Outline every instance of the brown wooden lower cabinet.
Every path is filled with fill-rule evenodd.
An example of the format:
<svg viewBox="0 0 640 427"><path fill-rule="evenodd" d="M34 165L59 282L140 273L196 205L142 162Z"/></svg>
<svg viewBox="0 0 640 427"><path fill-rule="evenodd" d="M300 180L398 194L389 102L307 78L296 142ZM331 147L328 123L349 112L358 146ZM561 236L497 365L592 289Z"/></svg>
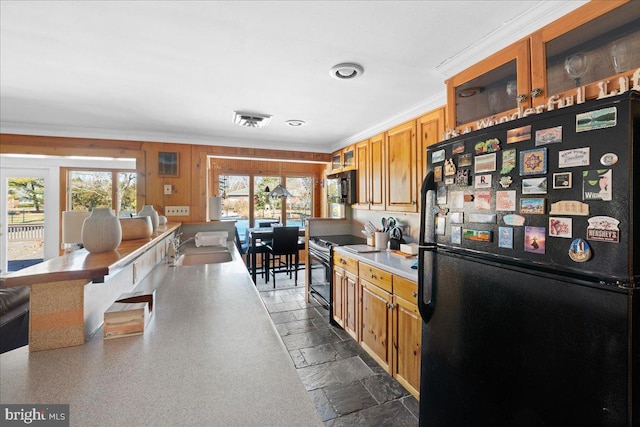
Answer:
<svg viewBox="0 0 640 427"><path fill-rule="evenodd" d="M354 260L341 254L335 254L333 276L333 314L335 322L344 328L374 359L415 397L419 399L420 379L421 337L422 321L417 308L417 283L365 263Z"/></svg>

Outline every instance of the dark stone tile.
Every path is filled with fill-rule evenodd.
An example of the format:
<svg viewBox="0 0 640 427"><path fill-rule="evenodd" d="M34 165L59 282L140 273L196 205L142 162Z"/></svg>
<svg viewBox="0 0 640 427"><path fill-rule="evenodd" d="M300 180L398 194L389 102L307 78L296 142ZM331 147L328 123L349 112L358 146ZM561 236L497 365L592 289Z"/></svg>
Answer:
<svg viewBox="0 0 640 427"><path fill-rule="evenodd" d="M418 419L411 414L398 400L379 405L376 405L348 415L335 418L324 423L326 427L366 426L387 426L396 427L418 426Z"/></svg>
<svg viewBox="0 0 640 427"><path fill-rule="evenodd" d="M385 374L381 374L363 378L360 380L378 403L382 403L397 399L408 394L408 391L389 375Z"/></svg>
<svg viewBox="0 0 640 427"><path fill-rule="evenodd" d="M307 333L310 337L312 341L314 346L323 344L341 342L340 338L329 328L325 328L323 329L318 329L312 332Z"/></svg>
<svg viewBox="0 0 640 427"><path fill-rule="evenodd" d="M266 304L268 311L271 313L287 311L299 310L300 308L297 302L296 301L292 301L290 302L286 302L271 304ZM294 315L295 317L295 312Z"/></svg>
<svg viewBox="0 0 640 427"><path fill-rule="evenodd" d="M287 335L282 337L285 346L289 351L308 347L312 347L314 344L310 336L305 333L300 333L296 334Z"/></svg>
<svg viewBox="0 0 640 427"><path fill-rule="evenodd" d="M333 373L327 368L326 364L311 366L298 369L296 370L301 379L307 391L313 390L326 387L337 384L339 384L339 381Z"/></svg>
<svg viewBox="0 0 640 427"><path fill-rule="evenodd" d="M302 348L300 351L306 362L310 365L314 365L328 362L338 360L338 351L334 348L332 343L327 344L323 344L316 346L306 348Z"/></svg>
<svg viewBox="0 0 640 427"><path fill-rule="evenodd" d="M352 337L343 329L339 327L333 326L331 328L335 334L339 336L343 341L349 340L354 341Z"/></svg>
<svg viewBox="0 0 640 427"><path fill-rule="evenodd" d="M340 360L328 363L328 367L340 381L342 384L347 383L374 375L372 371L358 356Z"/></svg>
<svg viewBox="0 0 640 427"><path fill-rule="evenodd" d="M323 389L317 389L308 392L312 399L317 411L319 414L323 422L336 417L337 415L335 411L327 399Z"/></svg>
<svg viewBox="0 0 640 427"><path fill-rule="evenodd" d="M296 319L300 320L307 319L311 319L320 317L319 313L313 308L302 308L298 307L298 309L293 312Z"/></svg>
<svg viewBox="0 0 640 427"><path fill-rule="evenodd" d="M284 323L287 322L295 321L297 320L293 313L291 312L280 312L276 313L270 313L271 318L274 324Z"/></svg>
<svg viewBox="0 0 640 427"><path fill-rule="evenodd" d="M317 328L309 318L304 320L297 320L292 322L288 322L283 324L288 332L285 334L281 334L282 336L292 334L306 332L315 331Z"/></svg>
<svg viewBox="0 0 640 427"><path fill-rule="evenodd" d="M353 340L348 340L339 342L332 344L335 350L337 351L339 359L346 359L354 356L358 356L361 349L359 345Z"/></svg>
<svg viewBox="0 0 640 427"><path fill-rule="evenodd" d="M367 408L377 404L375 400L362 384L358 381L354 381L349 383L326 387L324 391L327 398L335 410L340 415L344 415Z"/></svg>
<svg viewBox="0 0 640 427"><path fill-rule="evenodd" d="M370 367L375 374L388 374L386 370L379 365L362 347L360 347L358 353L361 358L365 363L366 365Z"/></svg>
<svg viewBox="0 0 640 427"><path fill-rule="evenodd" d="M328 318L328 313L326 316L313 318L311 319L316 326L319 327L329 328L330 326Z"/></svg>
<svg viewBox="0 0 640 427"><path fill-rule="evenodd" d="M408 395L410 396L405 397L400 400L403 404L415 417L419 419L419 400L414 397L413 395Z"/></svg>
<svg viewBox="0 0 640 427"><path fill-rule="evenodd" d="M288 294L278 297L281 298L282 302L299 302L304 301L304 295L296 294Z"/></svg>
<svg viewBox="0 0 640 427"><path fill-rule="evenodd" d="M299 350L293 350L289 352L289 353L293 361L296 368L300 368L309 366L308 364Z"/></svg>
<svg viewBox="0 0 640 427"><path fill-rule="evenodd" d="M282 336L290 334L290 333L286 325L286 323L278 323L280 324L275 324L276 329L280 336Z"/></svg>

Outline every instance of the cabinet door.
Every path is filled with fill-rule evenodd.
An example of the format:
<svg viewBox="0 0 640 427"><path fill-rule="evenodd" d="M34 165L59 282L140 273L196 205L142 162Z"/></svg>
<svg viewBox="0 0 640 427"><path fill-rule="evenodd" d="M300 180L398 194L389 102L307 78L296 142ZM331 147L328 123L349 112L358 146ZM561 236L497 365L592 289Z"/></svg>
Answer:
<svg viewBox="0 0 640 427"><path fill-rule="evenodd" d="M369 208L372 210L385 210L385 194L384 185L385 181L384 176L385 171L384 164L385 163L384 148L385 134L384 133L371 137L369 146L370 152L370 179Z"/></svg>
<svg viewBox="0 0 640 427"><path fill-rule="evenodd" d="M356 155L355 146L353 145L348 147L347 147L342 150L342 164L343 170L354 170L356 167Z"/></svg>
<svg viewBox="0 0 640 427"><path fill-rule="evenodd" d="M530 55L529 40L525 39L503 49L447 80L447 127L461 129L468 127L472 130L477 130L477 121L496 115L505 115L517 111L518 107L526 108L530 106ZM518 100L518 95L524 95L522 99Z"/></svg>
<svg viewBox="0 0 640 427"><path fill-rule="evenodd" d="M334 267L333 271L332 308L333 320L342 327L344 327L344 294L345 290L344 285L345 271L341 268Z"/></svg>
<svg viewBox="0 0 640 427"><path fill-rule="evenodd" d="M419 398L420 380L421 340L422 321L416 304L405 300L394 295L393 300L393 324L392 328L393 344L393 369L392 374L396 379L399 382L417 398Z"/></svg>
<svg viewBox="0 0 640 427"><path fill-rule="evenodd" d="M334 152L331 157L331 166L332 172L338 172L342 170L342 150L336 152Z"/></svg>
<svg viewBox="0 0 640 427"><path fill-rule="evenodd" d="M426 175L428 159L427 158L426 150L429 146L438 142L442 139L442 135L445 128L445 108L440 108L424 115L417 119L417 135L418 157L421 162L421 169L418 184L420 186Z"/></svg>
<svg viewBox="0 0 640 427"><path fill-rule="evenodd" d="M391 296L389 293L362 279L360 279L362 297L361 326L361 345L387 372L391 372L391 366L392 360L391 351L392 347L389 339L391 324L391 308L390 310Z"/></svg>
<svg viewBox="0 0 640 427"><path fill-rule="evenodd" d="M359 324L360 321L359 316L359 301L360 295L358 277L346 271L344 283L345 288L344 315L344 330L358 342Z"/></svg>
<svg viewBox="0 0 640 427"><path fill-rule="evenodd" d="M417 172L418 166L416 140L416 121L412 120L388 131L386 147L387 169L386 192L387 210L410 212L417 212L417 200L418 196L417 183Z"/></svg>
<svg viewBox="0 0 640 427"><path fill-rule="evenodd" d="M369 140L356 144L357 171L357 194L355 208L368 208L370 195L369 193L371 176L370 173L369 144Z"/></svg>
<svg viewBox="0 0 640 427"><path fill-rule="evenodd" d="M598 82L608 80L607 93L619 89L619 77L631 77L640 64L640 1L612 0L607 2L597 1L588 3L544 27L531 35L532 75L532 87L539 92L541 96L533 98L534 105L546 104L551 96L558 95L560 99L570 96L576 97L576 87L584 85L584 99L596 99L599 94ZM568 59L573 66L568 71L565 64Z"/></svg>

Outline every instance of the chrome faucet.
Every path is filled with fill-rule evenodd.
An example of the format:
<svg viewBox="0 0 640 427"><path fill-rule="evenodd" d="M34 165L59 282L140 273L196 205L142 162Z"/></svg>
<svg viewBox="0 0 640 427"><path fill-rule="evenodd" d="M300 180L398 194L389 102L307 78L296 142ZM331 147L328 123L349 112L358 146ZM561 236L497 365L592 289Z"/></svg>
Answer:
<svg viewBox="0 0 640 427"><path fill-rule="evenodd" d="M178 237L171 240L168 250L168 255L171 266L176 266L177 261L180 257L180 252L185 245L195 240L195 236L187 239L183 241Z"/></svg>

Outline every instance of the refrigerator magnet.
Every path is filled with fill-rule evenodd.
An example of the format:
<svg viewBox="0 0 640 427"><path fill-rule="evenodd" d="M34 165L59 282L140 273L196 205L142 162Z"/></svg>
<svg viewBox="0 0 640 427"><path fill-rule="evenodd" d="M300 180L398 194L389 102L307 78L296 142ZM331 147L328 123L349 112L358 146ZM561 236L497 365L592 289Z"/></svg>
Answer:
<svg viewBox="0 0 640 427"><path fill-rule="evenodd" d="M445 186L438 186L437 189L437 196L436 200L438 205L443 205L447 204L447 187Z"/></svg>
<svg viewBox="0 0 640 427"><path fill-rule="evenodd" d="M452 212L450 216L450 220L452 224L460 224L464 223L464 213L462 212Z"/></svg>
<svg viewBox="0 0 640 427"><path fill-rule="evenodd" d="M485 141L480 142L476 143L474 147L476 155L489 153L493 153L501 150L499 138L492 138Z"/></svg>
<svg viewBox="0 0 640 427"><path fill-rule="evenodd" d="M491 154L486 154L478 156L475 156L475 160L474 171L476 174L486 172L491 172L496 170L496 153L489 153Z"/></svg>
<svg viewBox="0 0 640 427"><path fill-rule="evenodd" d="M506 225L515 226L520 226L524 225L525 221L525 217L515 214L504 215L503 220Z"/></svg>
<svg viewBox="0 0 640 427"><path fill-rule="evenodd" d="M434 151L432 154L432 163L436 163L443 162L445 159L445 151L443 148L442 150Z"/></svg>
<svg viewBox="0 0 640 427"><path fill-rule="evenodd" d="M451 243L456 244L461 244L461 235L462 227L460 226L452 226L451 229Z"/></svg>
<svg viewBox="0 0 640 427"><path fill-rule="evenodd" d="M558 168L574 167L583 166L588 166L590 163L589 157L590 153L589 147L585 147L576 149L559 151Z"/></svg>
<svg viewBox="0 0 640 427"><path fill-rule="evenodd" d="M498 247L508 249L513 249L513 227L504 227L500 226L499 229L499 234Z"/></svg>
<svg viewBox="0 0 640 427"><path fill-rule="evenodd" d="M509 191L496 191L496 211L516 211L516 191L511 190Z"/></svg>
<svg viewBox="0 0 640 427"><path fill-rule="evenodd" d="M576 132L580 132L611 127L615 127L617 123L617 107L608 107L601 109L587 112L576 115Z"/></svg>
<svg viewBox="0 0 640 427"><path fill-rule="evenodd" d="M553 173L553 189L568 189L572 188L572 172L563 172L561 173Z"/></svg>
<svg viewBox="0 0 640 427"><path fill-rule="evenodd" d="M476 191L474 195L474 206L475 210L491 210L490 201L491 203L491 191L481 190L483 191Z"/></svg>
<svg viewBox="0 0 640 427"><path fill-rule="evenodd" d="M466 153L458 155L458 166L459 168L464 167L471 166L473 162L473 157L472 153Z"/></svg>
<svg viewBox="0 0 640 427"><path fill-rule="evenodd" d="M492 242L492 232L490 231L470 229L463 229L463 236L465 240L475 241L480 242Z"/></svg>
<svg viewBox="0 0 640 427"><path fill-rule="evenodd" d="M508 188L513 182L513 178L512 180L511 176L502 176L499 182L501 187L504 188Z"/></svg>
<svg viewBox="0 0 640 427"><path fill-rule="evenodd" d="M541 227L525 226L524 246L524 250L528 252L540 254L545 254L546 238L546 231L545 227Z"/></svg>
<svg viewBox="0 0 640 427"><path fill-rule="evenodd" d="M461 191L451 191L449 195L450 195L450 203L451 209L463 209L464 207L464 193Z"/></svg>
<svg viewBox="0 0 640 427"><path fill-rule="evenodd" d="M507 144L511 144L531 139L531 125L527 125L522 127L511 129L507 131Z"/></svg>
<svg viewBox="0 0 640 427"><path fill-rule="evenodd" d="M491 188L492 186L492 175L490 174L484 174L480 175L476 175L475 178L475 188Z"/></svg>
<svg viewBox="0 0 640 427"><path fill-rule="evenodd" d="M553 237L572 238L572 218L553 217L549 217L549 236Z"/></svg>
<svg viewBox="0 0 640 427"><path fill-rule="evenodd" d="M511 172L515 168L516 164L516 149L509 149L511 150L506 150L502 152L502 168L500 172L502 174L506 174Z"/></svg>
<svg viewBox="0 0 640 427"><path fill-rule="evenodd" d="M445 227L446 221L445 217L441 217L439 216L435 218L436 227L435 232L438 235L445 235Z"/></svg>
<svg viewBox="0 0 640 427"><path fill-rule="evenodd" d="M558 126L550 128L537 130L535 134L535 146L541 146L543 145L562 142L562 126Z"/></svg>
<svg viewBox="0 0 640 427"><path fill-rule="evenodd" d="M551 204L550 213L552 215L576 215L585 216L589 215L589 205L578 201L570 200L560 201Z"/></svg>
<svg viewBox="0 0 640 427"><path fill-rule="evenodd" d="M457 170L455 179L456 181L456 185L461 186L466 186L470 185L471 176L470 175L470 170L467 169Z"/></svg>
<svg viewBox="0 0 640 427"><path fill-rule="evenodd" d="M539 148L537 149L527 150L520 152L520 176L543 174L547 173L547 148Z"/></svg>
<svg viewBox="0 0 640 427"><path fill-rule="evenodd" d="M592 254L591 249L589 245L586 241L581 238L576 238L570 245L569 252L569 256L573 261L578 262L586 262L591 258Z"/></svg>
<svg viewBox="0 0 640 427"><path fill-rule="evenodd" d="M520 203L520 213L527 214L545 214L545 198L521 198Z"/></svg>
<svg viewBox="0 0 640 427"><path fill-rule="evenodd" d="M611 169L605 169L603 170L589 170L583 171L583 200L595 200L612 201L612 173Z"/></svg>
<svg viewBox="0 0 640 427"><path fill-rule="evenodd" d="M600 163L605 166L611 166L617 163L618 159L618 156L614 153L605 153L600 159Z"/></svg>
<svg viewBox="0 0 640 427"><path fill-rule="evenodd" d="M522 179L522 194L547 194L547 177L542 178L532 178Z"/></svg>
<svg viewBox="0 0 640 427"><path fill-rule="evenodd" d="M494 224L497 222L496 219L496 214L469 213L469 220L467 220L471 223L479 223Z"/></svg>
<svg viewBox="0 0 640 427"><path fill-rule="evenodd" d="M454 162L453 158L450 158L445 161L444 168L444 175L446 176L450 176L455 175L456 171L456 166Z"/></svg>
<svg viewBox="0 0 640 427"><path fill-rule="evenodd" d="M434 174L434 181L437 182L441 182L443 177L443 170L442 166L437 166L436 168L435 166L433 170Z"/></svg>
<svg viewBox="0 0 640 427"><path fill-rule="evenodd" d="M459 154L464 152L465 150L465 142L463 141L459 141L461 142L457 142L452 145L452 154Z"/></svg>
<svg viewBox="0 0 640 427"><path fill-rule="evenodd" d="M621 222L614 218L606 216L597 216L588 219L587 236L587 240L592 240L606 242L619 243L619 231L618 224Z"/></svg>

